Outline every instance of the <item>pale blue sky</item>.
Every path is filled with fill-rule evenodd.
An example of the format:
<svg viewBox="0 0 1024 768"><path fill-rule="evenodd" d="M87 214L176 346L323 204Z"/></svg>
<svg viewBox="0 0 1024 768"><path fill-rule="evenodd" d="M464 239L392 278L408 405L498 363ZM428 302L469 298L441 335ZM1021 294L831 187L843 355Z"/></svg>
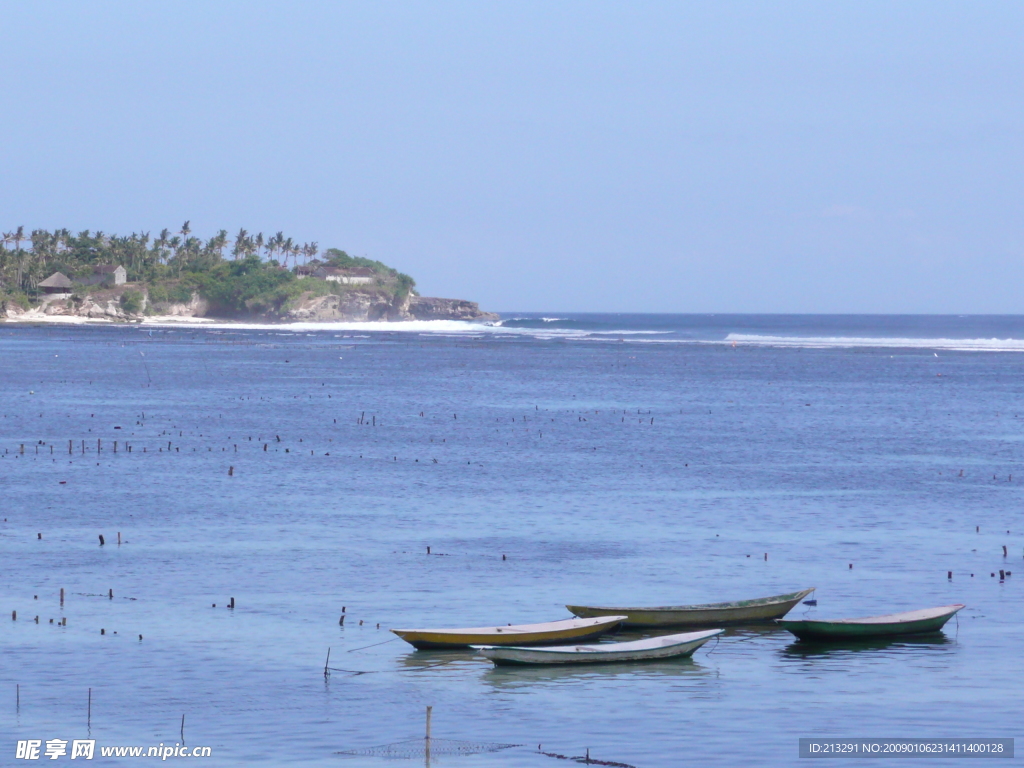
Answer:
<svg viewBox="0 0 1024 768"><path fill-rule="evenodd" d="M687 3L511 2L499 3L183 2L2 2L0 154L0 226L154 231L191 219L195 233L209 237L219 228L273 231L383 260L417 277L421 293L473 299L496 310L709 312L1023 312L1024 308L1024 5L1008 2Z"/></svg>

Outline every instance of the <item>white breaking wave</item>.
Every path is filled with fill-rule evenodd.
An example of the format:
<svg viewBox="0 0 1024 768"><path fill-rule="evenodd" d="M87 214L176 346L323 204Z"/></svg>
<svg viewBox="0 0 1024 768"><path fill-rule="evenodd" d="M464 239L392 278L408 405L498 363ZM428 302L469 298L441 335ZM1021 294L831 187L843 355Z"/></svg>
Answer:
<svg viewBox="0 0 1024 768"><path fill-rule="evenodd" d="M186 327L191 324L209 330L257 330L270 331L277 335L305 334L311 331L343 332L410 333L465 337L479 337L487 335L522 336L543 339L582 339L595 334L617 336L640 334L661 334L667 331L644 331L628 330L598 331L579 329L522 327L506 327L497 322L481 322L446 320L383 322L290 322L286 324L274 323L226 322L195 318L192 323L181 321L169 322L167 318L147 318L143 324L147 326L165 326Z"/></svg>
<svg viewBox="0 0 1024 768"><path fill-rule="evenodd" d="M959 351L1024 352L1024 339L960 339L938 338L814 336L786 336L731 333L724 340L702 339L657 338L674 333L666 330L614 330L520 327L506 327L499 322L481 322L446 320L388 322L295 322L283 324L211 321L205 318L162 318L146 318L144 326L184 327L193 326L208 329L269 331L282 336L320 332L360 334L354 337L368 338L371 333L410 333L465 338L480 338L489 336L522 337L544 340L560 339L599 342L702 344L817 349L858 348L921 349Z"/></svg>
<svg viewBox="0 0 1024 768"><path fill-rule="evenodd" d="M286 324L275 323L225 322L203 320L194 318L192 323L205 329L250 330L266 330L281 335L314 331L349 332L412 332L419 333L432 332L455 333L479 333L494 329L484 324L449 320L385 322L290 322ZM147 319L142 323L147 326L173 325L162 321L152 322ZM177 321L173 326L180 327L187 323Z"/></svg>
<svg viewBox="0 0 1024 768"><path fill-rule="evenodd" d="M953 351L967 351L1024 352L1024 340L1008 339L893 338L881 337L799 337L769 336L742 334L729 334L723 343L730 344L760 346L810 348L889 348L912 349L943 349Z"/></svg>
<svg viewBox="0 0 1024 768"><path fill-rule="evenodd" d="M178 322L152 322L148 319L143 323L147 327L167 327L186 328L191 325L208 329L269 331L276 335L286 336L304 334L313 331L338 333L343 332L352 333L423 334L442 337L476 338L487 336L523 337L541 339L582 339L590 335L589 331L575 329L506 327L497 324L450 320L375 322L311 322L267 323L204 321L196 319L194 323Z"/></svg>

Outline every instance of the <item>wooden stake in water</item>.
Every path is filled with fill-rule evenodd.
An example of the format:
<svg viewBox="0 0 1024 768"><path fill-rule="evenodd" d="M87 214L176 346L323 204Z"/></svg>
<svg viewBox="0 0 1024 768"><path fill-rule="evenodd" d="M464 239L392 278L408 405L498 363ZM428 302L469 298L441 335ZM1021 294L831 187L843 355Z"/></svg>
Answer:
<svg viewBox="0 0 1024 768"><path fill-rule="evenodd" d="M331 648L330 650L330 646L327 653L327 657L325 663L324 671L324 675L325 679L329 677L329 660Z"/></svg>
<svg viewBox="0 0 1024 768"><path fill-rule="evenodd" d="M426 723L425 746L425 765L429 768L430 764L431 746L431 728L432 706L426 706Z"/></svg>
<svg viewBox="0 0 1024 768"><path fill-rule="evenodd" d="M88 690L88 699L87 720L87 727L91 728L91 687Z"/></svg>

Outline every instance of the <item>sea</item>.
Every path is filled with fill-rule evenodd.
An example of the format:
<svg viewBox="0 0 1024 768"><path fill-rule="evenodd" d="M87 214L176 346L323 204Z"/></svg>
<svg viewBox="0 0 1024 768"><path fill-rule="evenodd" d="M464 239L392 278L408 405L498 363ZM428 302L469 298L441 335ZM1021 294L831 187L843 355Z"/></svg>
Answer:
<svg viewBox="0 0 1024 768"><path fill-rule="evenodd" d="M136 766L138 758L101 755L102 747L209 748L211 756L167 761L208 766L561 766L582 763L638 767L798 765L799 738L1014 738L1024 723L1024 316L636 315L508 312L499 321L264 325L236 323L110 325L0 324L0 765L22 765L17 742L61 742L91 742L96 765ZM805 644L773 625L732 628L685 660L561 668L498 668L472 651L417 651L389 631L393 628L491 626L569 619L566 604L660 606L755 598L814 587L813 604L799 604L791 618L848 618L965 603L941 634L862 644ZM885 765L894 759L856 759L843 765Z"/></svg>

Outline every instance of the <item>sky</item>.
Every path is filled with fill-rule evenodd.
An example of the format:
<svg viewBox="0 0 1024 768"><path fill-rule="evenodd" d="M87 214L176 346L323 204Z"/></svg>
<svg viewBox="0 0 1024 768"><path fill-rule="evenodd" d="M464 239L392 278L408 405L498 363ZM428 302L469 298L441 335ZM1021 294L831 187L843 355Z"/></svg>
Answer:
<svg viewBox="0 0 1024 768"><path fill-rule="evenodd" d="M495 311L885 313L1023 313L1024 305L1024 4L1003 2L598 2L386 2L93 0L0 2L5 32L0 50L0 227L92 229L121 234L190 225L205 238L220 229L276 232L383 261L415 277L420 294L474 300Z"/></svg>

